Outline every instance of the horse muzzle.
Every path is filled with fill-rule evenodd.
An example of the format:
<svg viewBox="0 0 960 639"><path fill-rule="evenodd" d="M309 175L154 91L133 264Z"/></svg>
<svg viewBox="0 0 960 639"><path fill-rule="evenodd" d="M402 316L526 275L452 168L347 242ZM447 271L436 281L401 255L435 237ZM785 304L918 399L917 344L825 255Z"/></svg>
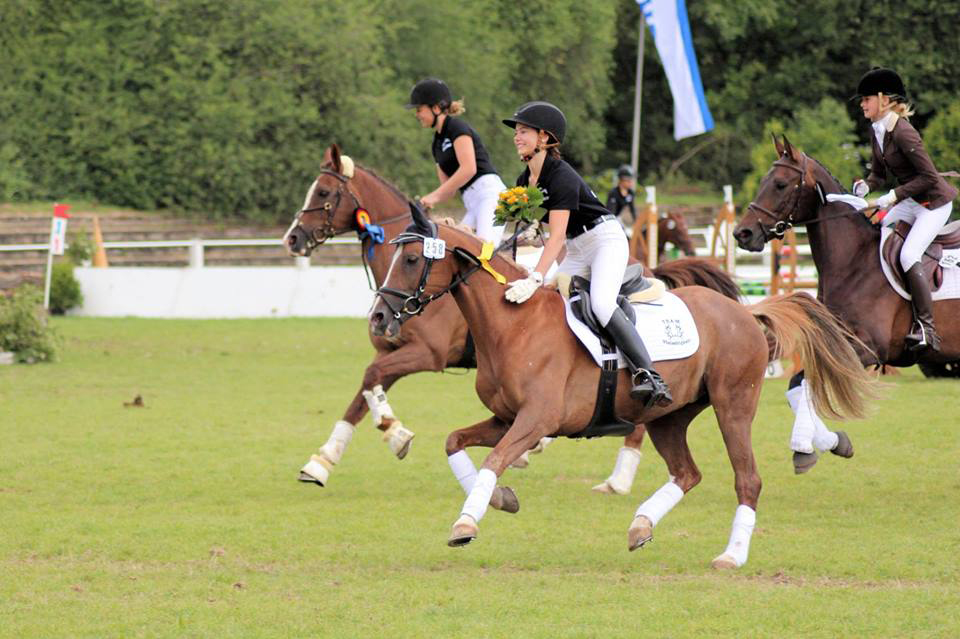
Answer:
<svg viewBox="0 0 960 639"><path fill-rule="evenodd" d="M766 234L760 225L756 224L754 228L743 226L734 230L733 235L736 240L739 247L745 250L753 252L761 252L767 240Z"/></svg>
<svg viewBox="0 0 960 639"><path fill-rule="evenodd" d="M392 338L396 337L400 331L400 321L391 313L381 310L375 309L370 313L369 324L370 331L374 336Z"/></svg>
<svg viewBox="0 0 960 639"><path fill-rule="evenodd" d="M284 239L286 248L289 254L293 256L309 256L312 251L312 247L309 241L308 235L299 227L295 227L288 232Z"/></svg>

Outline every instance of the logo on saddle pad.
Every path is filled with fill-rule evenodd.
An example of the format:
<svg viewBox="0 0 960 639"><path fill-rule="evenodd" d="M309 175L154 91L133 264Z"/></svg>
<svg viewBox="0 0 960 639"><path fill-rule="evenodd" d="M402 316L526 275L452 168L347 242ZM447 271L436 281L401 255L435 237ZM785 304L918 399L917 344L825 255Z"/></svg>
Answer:
<svg viewBox="0 0 960 639"><path fill-rule="evenodd" d="M674 345L682 345L689 342L690 338L686 337L684 333L682 324L679 319L668 318L661 319L663 326L664 336L663 340L665 344Z"/></svg>

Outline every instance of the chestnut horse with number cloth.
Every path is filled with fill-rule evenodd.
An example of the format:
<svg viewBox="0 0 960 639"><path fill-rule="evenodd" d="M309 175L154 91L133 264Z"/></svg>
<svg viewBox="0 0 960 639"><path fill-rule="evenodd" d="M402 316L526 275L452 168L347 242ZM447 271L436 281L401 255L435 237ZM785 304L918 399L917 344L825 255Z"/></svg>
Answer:
<svg viewBox="0 0 960 639"><path fill-rule="evenodd" d="M371 334L370 338L376 352L365 372L360 388L324 445L304 465L299 474L299 480L325 486L335 465L339 463L357 425L370 409L374 423L383 433L390 450L401 460L407 454L413 434L396 418L385 394L398 379L410 374L425 371L439 372L451 367L474 367L473 343L462 315L452 299L446 298L430 305L429 310L404 326L403 333L388 338ZM309 189L303 205L284 237L289 253L308 257L316 247L338 235L356 232L361 240L361 255L377 287L384 282L392 254L384 245L411 222L408 198L390 183L343 155L336 144L326 150L321 172ZM734 282L711 262L703 260L677 260L654 270L654 275L671 287L696 284L710 287L736 300L738 291ZM639 449L644 432L641 424L626 440L627 447Z"/></svg>
<svg viewBox="0 0 960 639"><path fill-rule="evenodd" d="M527 271L502 254L490 255L478 237L461 229L432 222L412 204L414 224L392 241L398 245L388 273L370 315L371 332L388 337L397 334L403 321L452 296L477 342L476 392L493 416L470 427L452 432L446 443L453 471L468 495L447 543L452 546L467 544L478 535L478 523L488 506L514 513L520 506L513 491L496 483L511 462L546 436L569 436L581 433L594 411L600 369L567 326L562 298L558 292L541 288L523 306L505 302L502 281L486 271L501 273L509 281L524 277ZM701 342L698 351L685 359L657 362L657 367L671 388L674 400L668 407L646 407L631 398L627 369L621 370L615 402L616 415L628 421L645 424L652 442L667 464L671 480L640 506L628 530L628 548L632 551L652 539L654 525L702 479L685 440L691 419L712 404L734 472L738 505L727 549L712 561L716 568L740 567L746 561L761 485L751 445L751 428L768 362L782 351L800 353L807 365L815 404L829 415L863 417L871 380L850 344L853 338L822 305L805 293L774 297L748 308L707 288L692 286L672 291L691 310ZM478 473L462 450L467 446L493 447Z"/></svg>

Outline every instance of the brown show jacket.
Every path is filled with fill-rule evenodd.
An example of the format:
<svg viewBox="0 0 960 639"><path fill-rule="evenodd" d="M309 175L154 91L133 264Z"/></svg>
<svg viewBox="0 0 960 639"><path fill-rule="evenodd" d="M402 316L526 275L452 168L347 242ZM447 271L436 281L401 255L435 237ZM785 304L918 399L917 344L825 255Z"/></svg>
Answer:
<svg viewBox="0 0 960 639"><path fill-rule="evenodd" d="M910 198L932 210L940 207L956 198L959 191L941 177L926 152L919 134L906 119L899 117L886 129L882 153L872 130L871 134L873 155L871 172L866 181L872 192L884 187L888 174L892 174L898 185L894 190L898 201Z"/></svg>

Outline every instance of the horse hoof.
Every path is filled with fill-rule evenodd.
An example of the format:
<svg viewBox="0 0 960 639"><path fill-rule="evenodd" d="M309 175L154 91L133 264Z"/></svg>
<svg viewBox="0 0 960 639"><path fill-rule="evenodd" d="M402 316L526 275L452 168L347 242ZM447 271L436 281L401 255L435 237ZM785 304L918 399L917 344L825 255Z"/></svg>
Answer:
<svg viewBox="0 0 960 639"><path fill-rule="evenodd" d="M723 553L712 561L712 568L720 570L729 570L738 568L739 566L734 558L727 553Z"/></svg>
<svg viewBox="0 0 960 639"><path fill-rule="evenodd" d="M652 523L647 517L640 515L635 518L628 530L628 550L632 552L652 540L652 531L653 527Z"/></svg>
<svg viewBox="0 0 960 639"><path fill-rule="evenodd" d="M592 488L592 491L604 494L615 495L624 495L629 494L630 490L624 490L616 486L608 479Z"/></svg>
<svg viewBox="0 0 960 639"><path fill-rule="evenodd" d="M401 460L408 454L411 442L415 435L413 432L405 428L398 419L383 433L383 438L387 443L391 451Z"/></svg>
<svg viewBox="0 0 960 639"><path fill-rule="evenodd" d="M519 500L515 493L511 488L504 486L497 486L492 494L490 502L490 506L498 510L509 513L516 513L520 510Z"/></svg>
<svg viewBox="0 0 960 639"><path fill-rule="evenodd" d="M802 474L807 472L818 462L818 457L817 452L809 453L793 452L793 463L795 471L795 474Z"/></svg>
<svg viewBox="0 0 960 639"><path fill-rule="evenodd" d="M453 525L450 536L447 543L451 547L458 547L466 545L475 539L478 534L478 527L476 522L470 515L461 515L459 519Z"/></svg>
<svg viewBox="0 0 960 639"><path fill-rule="evenodd" d="M328 481L330 472L327 460L318 455L312 455L310 460L302 467L299 473L298 481L309 483L314 483L323 488Z"/></svg>
<svg viewBox="0 0 960 639"><path fill-rule="evenodd" d="M837 431L838 439L837 445L830 451L834 454L846 458L852 458L854 453L852 443L848 435L843 431Z"/></svg>
<svg viewBox="0 0 960 639"><path fill-rule="evenodd" d="M524 469L528 467L529 463L529 452L525 452L508 466L511 468L518 469Z"/></svg>

